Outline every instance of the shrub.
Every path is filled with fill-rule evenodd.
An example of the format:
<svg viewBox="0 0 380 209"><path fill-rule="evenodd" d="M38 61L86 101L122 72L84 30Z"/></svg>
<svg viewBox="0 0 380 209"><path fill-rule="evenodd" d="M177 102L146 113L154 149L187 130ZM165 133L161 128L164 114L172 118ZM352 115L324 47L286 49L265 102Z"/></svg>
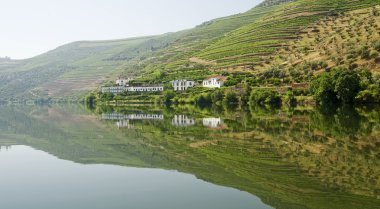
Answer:
<svg viewBox="0 0 380 209"><path fill-rule="evenodd" d="M295 106L297 103L297 101L294 93L292 92L294 91L288 91L285 96L284 98L284 102L287 104L291 106Z"/></svg>
<svg viewBox="0 0 380 209"><path fill-rule="evenodd" d="M228 91L225 95L224 100L223 100L225 104L230 105L237 104L239 103L239 99L236 93L231 91Z"/></svg>
<svg viewBox="0 0 380 209"><path fill-rule="evenodd" d="M376 51L380 52L380 41L377 41L373 42L372 46Z"/></svg>
<svg viewBox="0 0 380 209"><path fill-rule="evenodd" d="M93 105L95 104L96 98L95 94L91 93L85 97L85 103L88 105Z"/></svg>
<svg viewBox="0 0 380 209"><path fill-rule="evenodd" d="M172 103L172 99L174 99L176 95L174 91L172 90L166 90L168 91L164 91L163 95L163 99L166 104L168 104Z"/></svg>
<svg viewBox="0 0 380 209"><path fill-rule="evenodd" d="M209 93L203 93L199 95L198 95L195 100L195 102L199 105L210 105L212 103L211 96Z"/></svg>
<svg viewBox="0 0 380 209"><path fill-rule="evenodd" d="M223 90L219 89L215 91L211 94L211 100L213 104L217 104L217 105L221 103L222 102L224 98L224 94Z"/></svg>
<svg viewBox="0 0 380 209"><path fill-rule="evenodd" d="M355 102L358 103L380 103L380 89L377 85L373 84L374 85L371 85L366 89L362 91L359 92L355 98Z"/></svg>
<svg viewBox="0 0 380 209"><path fill-rule="evenodd" d="M263 105L267 104L276 105L280 105L281 103L281 98L278 92L271 90L253 90L251 93L250 99L250 103L254 105L255 104Z"/></svg>
<svg viewBox="0 0 380 209"><path fill-rule="evenodd" d="M344 103L352 103L355 97L360 90L360 78L356 72L350 71L344 71L339 73L336 77L335 89L334 89L337 95L337 98L341 100Z"/></svg>
<svg viewBox="0 0 380 209"><path fill-rule="evenodd" d="M313 95L318 103L332 103L338 100L335 92L334 91L334 86L333 79L331 73L324 73L313 80L311 84L310 90Z"/></svg>
<svg viewBox="0 0 380 209"><path fill-rule="evenodd" d="M369 100L369 92L362 92L359 96L359 92L363 89L366 88L374 83L372 78L372 74L368 71L364 71L360 72L356 71L350 71L346 69L335 69L330 72L323 73L323 74L315 78L312 82L310 90L314 96L317 102L322 104L339 102L346 103L351 103L361 101L365 101Z"/></svg>
<svg viewBox="0 0 380 209"><path fill-rule="evenodd" d="M370 59L370 51L368 47L369 46L363 46L359 51L360 56L364 59Z"/></svg>

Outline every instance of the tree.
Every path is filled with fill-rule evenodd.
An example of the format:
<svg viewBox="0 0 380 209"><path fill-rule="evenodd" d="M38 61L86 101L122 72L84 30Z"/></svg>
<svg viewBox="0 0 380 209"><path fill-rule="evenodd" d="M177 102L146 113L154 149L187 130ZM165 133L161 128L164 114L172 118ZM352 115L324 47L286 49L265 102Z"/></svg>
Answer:
<svg viewBox="0 0 380 209"><path fill-rule="evenodd" d="M211 105L212 101L211 99L211 95L208 93L203 93L199 95L196 99L196 103L199 105L204 106Z"/></svg>
<svg viewBox="0 0 380 209"><path fill-rule="evenodd" d="M96 97L94 93L91 93L85 97L85 102L86 104L91 106L95 104L96 98Z"/></svg>
<svg viewBox="0 0 380 209"><path fill-rule="evenodd" d="M253 90L251 93L250 99L250 103L253 105L257 104L260 105L270 104L271 105L281 105L281 98L278 92L271 90L262 90L258 89L260 90Z"/></svg>
<svg viewBox="0 0 380 209"><path fill-rule="evenodd" d="M355 100L356 103L380 103L380 89L377 85L373 84L369 86L368 87L368 88L362 91L361 91L356 95Z"/></svg>
<svg viewBox="0 0 380 209"><path fill-rule="evenodd" d="M237 104L239 103L239 99L236 93L232 91L228 91L225 95L224 99L224 103L228 105L232 105Z"/></svg>
<svg viewBox="0 0 380 209"><path fill-rule="evenodd" d="M166 91L165 91L163 95L163 99L165 103L166 105L167 103L167 105L172 103L172 99L176 96L175 92L172 90L168 90Z"/></svg>
<svg viewBox="0 0 380 209"><path fill-rule="evenodd" d="M211 94L211 100L213 104L219 104L223 101L224 97L224 93L223 90L219 89L215 91Z"/></svg>
<svg viewBox="0 0 380 209"><path fill-rule="evenodd" d="M355 97L358 93L360 90L360 78L357 73L356 73L352 71L346 71L348 70L341 72L338 77L335 84L335 91L338 99L344 103L353 103Z"/></svg>
<svg viewBox="0 0 380 209"><path fill-rule="evenodd" d="M334 91L334 84L333 79L331 75L331 73L325 73L323 74L312 81L310 89L311 92L314 96L317 102L326 104L327 103L333 103L337 101L338 100L335 92Z"/></svg>

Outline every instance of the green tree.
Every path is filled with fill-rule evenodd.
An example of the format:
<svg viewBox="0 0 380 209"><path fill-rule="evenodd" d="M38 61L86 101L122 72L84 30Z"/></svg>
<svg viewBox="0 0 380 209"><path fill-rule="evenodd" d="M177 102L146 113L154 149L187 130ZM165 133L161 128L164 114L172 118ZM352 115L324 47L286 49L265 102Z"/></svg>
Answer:
<svg viewBox="0 0 380 209"><path fill-rule="evenodd" d="M220 102L222 102L224 98L224 94L223 90L219 89L215 91L211 94L211 99L212 103L218 105L222 103Z"/></svg>
<svg viewBox="0 0 380 209"><path fill-rule="evenodd" d="M281 97L277 91L269 90L262 90L258 89L260 90L253 90L251 93L250 99L250 103L253 105L257 104L262 105L268 104L273 105L280 105L282 101L281 102Z"/></svg>
<svg viewBox="0 0 380 209"><path fill-rule="evenodd" d="M360 90L360 78L356 72L345 70L347 71L340 72L340 73L337 77L335 84L335 91L338 99L344 103L351 103L353 102L356 95L357 95Z"/></svg>
<svg viewBox="0 0 380 209"><path fill-rule="evenodd" d="M172 99L176 96L175 92L172 90L166 90L168 91L164 91L163 96L163 100L165 104L170 104L172 103Z"/></svg>
<svg viewBox="0 0 380 209"><path fill-rule="evenodd" d="M90 106L94 105L96 101L96 97L94 93L92 93L88 94L85 98L85 101L86 105L90 105Z"/></svg>
<svg viewBox="0 0 380 209"><path fill-rule="evenodd" d="M239 103L239 99L236 93L232 91L228 91L225 95L224 99L224 103L228 105L232 105L237 104Z"/></svg>
<svg viewBox="0 0 380 209"><path fill-rule="evenodd" d="M337 101L338 101L336 94L334 91L334 82L331 73L325 73L320 76L319 76L312 81L310 89L311 93L314 95L315 99L318 103L325 103L323 104L329 103L333 103Z"/></svg>

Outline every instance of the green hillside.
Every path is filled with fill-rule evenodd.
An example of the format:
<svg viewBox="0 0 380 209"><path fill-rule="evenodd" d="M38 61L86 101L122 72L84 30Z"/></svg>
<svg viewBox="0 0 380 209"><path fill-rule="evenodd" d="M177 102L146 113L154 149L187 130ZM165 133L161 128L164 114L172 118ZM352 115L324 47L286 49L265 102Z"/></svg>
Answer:
<svg viewBox="0 0 380 209"><path fill-rule="evenodd" d="M203 59L216 62L218 67L229 67L242 66L249 69L253 69L262 64L269 61L272 54L277 50L287 45L290 40L294 40L299 38L299 32L318 20L327 16L335 16L342 12L368 7L380 4L379 0L363 0L359 1L347 0L298 0L298 1L283 5L258 21L240 28L234 31L215 43L198 53L197 56Z"/></svg>
<svg viewBox="0 0 380 209"><path fill-rule="evenodd" d="M250 74L269 68L275 57L281 49L285 49L300 39L307 29L317 22L329 17L333 18L342 13L363 8L368 8L380 4L380 0L267 0L247 12L205 22L192 29L155 36L108 41L84 41L67 44L49 52L27 60L0 62L0 95L2 99L19 98L33 99L42 98L69 98L76 99L81 98L86 92L95 90L103 83L114 79L119 76L135 75L140 82L155 83L167 82L173 79L182 79L187 78L199 80L212 74L219 74L226 71L230 73L244 72Z"/></svg>
<svg viewBox="0 0 380 209"><path fill-rule="evenodd" d="M30 59L21 61L16 65L0 67L0 95L4 98L18 98L22 97L34 99L44 97L58 98L76 95L81 96L87 91L96 89L102 82L113 79L120 75L127 74L140 74L144 72L153 72L157 69L165 68L176 69L187 63L194 53L203 49L227 33L253 22L272 11L273 7L266 7L260 6L244 13L208 21L192 29L158 36L146 37L111 41L77 42L62 46L52 51Z"/></svg>

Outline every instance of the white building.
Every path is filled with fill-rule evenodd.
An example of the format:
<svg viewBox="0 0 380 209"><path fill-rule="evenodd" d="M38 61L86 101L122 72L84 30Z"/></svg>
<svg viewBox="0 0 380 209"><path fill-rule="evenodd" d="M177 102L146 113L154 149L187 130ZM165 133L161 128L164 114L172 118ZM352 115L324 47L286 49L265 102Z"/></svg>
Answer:
<svg viewBox="0 0 380 209"><path fill-rule="evenodd" d="M123 114L114 113L110 114L103 114L102 117L105 120L164 120L164 115L160 114L129 114L125 115Z"/></svg>
<svg viewBox="0 0 380 209"><path fill-rule="evenodd" d="M183 115L175 115L172 121L172 125L175 126L191 126L195 125L196 122L194 118L191 118L187 116Z"/></svg>
<svg viewBox="0 0 380 209"><path fill-rule="evenodd" d="M223 124L223 122L221 118L204 118L203 121L203 126L209 127L212 128L218 128L222 126Z"/></svg>
<svg viewBox="0 0 380 209"><path fill-rule="evenodd" d="M126 91L127 92L161 92L165 89L164 88L163 86L150 86L138 87L122 86L119 86L115 87L103 87L102 89L102 93L115 93L113 94L121 93Z"/></svg>
<svg viewBox="0 0 380 209"><path fill-rule="evenodd" d="M209 78L203 81L202 83L203 87L208 88L221 88L224 84L224 80L225 82L226 78L222 76L219 76L215 77Z"/></svg>
<svg viewBox="0 0 380 209"><path fill-rule="evenodd" d="M172 85L174 89L174 91L183 91L189 89L187 88L191 88L195 86L195 81L179 80L174 80L176 81L172 81Z"/></svg>
<svg viewBox="0 0 380 209"><path fill-rule="evenodd" d="M134 78L129 78L125 79L119 79L115 81L116 84L120 86L128 86L130 81L134 80L132 79Z"/></svg>

